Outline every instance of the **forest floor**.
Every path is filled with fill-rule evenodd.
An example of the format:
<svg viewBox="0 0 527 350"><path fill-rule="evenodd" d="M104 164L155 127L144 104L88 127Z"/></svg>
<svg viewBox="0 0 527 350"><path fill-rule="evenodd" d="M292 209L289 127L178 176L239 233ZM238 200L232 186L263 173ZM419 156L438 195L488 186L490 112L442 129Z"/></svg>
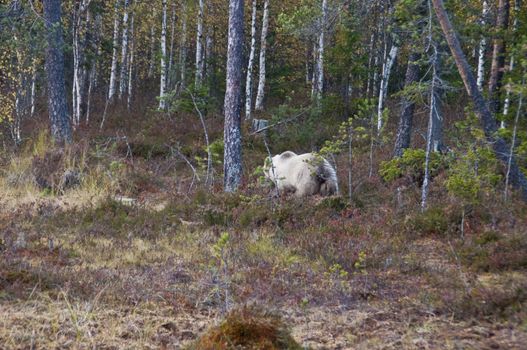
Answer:
<svg viewBox="0 0 527 350"><path fill-rule="evenodd" d="M527 207L516 201L504 202L496 197L483 198L481 204L467 209L461 234L461 206L447 198L442 188L432 185L430 209L420 214L418 185L406 185L403 199L397 199L395 189L376 177L368 178L366 169L358 167L354 201L350 204L341 197L300 200L272 197L269 187L252 185L259 177L252 174L240 194L224 195L218 185L211 190L194 181L182 158L175 159L173 149L116 139L83 146L67 152L50 151L43 139L15 155L2 156L0 215L0 349L41 349L64 348L131 349L184 348L210 327L221 321L229 309L248 304L261 305L281 316L299 345L314 349L524 349L527 341ZM43 189L34 184L39 175L57 184L57 170L74 166L82 172L80 186L68 190ZM253 169L266 154L262 150L251 164L245 168ZM51 173L41 169L56 161Z"/></svg>

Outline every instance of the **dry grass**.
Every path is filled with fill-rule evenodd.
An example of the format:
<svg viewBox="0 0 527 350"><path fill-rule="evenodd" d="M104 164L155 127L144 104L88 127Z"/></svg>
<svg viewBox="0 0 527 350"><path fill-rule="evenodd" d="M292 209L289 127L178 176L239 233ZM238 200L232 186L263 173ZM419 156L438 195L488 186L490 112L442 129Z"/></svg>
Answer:
<svg viewBox="0 0 527 350"><path fill-rule="evenodd" d="M220 324L230 310L249 304L276 311L299 345L316 349L522 349L527 342L527 253L527 208L518 202L504 203L490 197L466 215L464 240L460 236L459 205L442 196L440 187L431 187L433 209L418 214L418 189L408 186L402 203L395 202L394 189L374 177L369 180L359 158L354 202L350 205L340 199L276 200L268 196L267 190L256 186L256 174L241 195L224 195L216 188L209 190L198 187L188 191L192 177L183 161L165 155L152 137L143 136L134 146L136 151L147 150L129 159L120 144L101 139L64 155L61 170L73 167L83 174L80 186L61 192L39 190L31 177L34 157L47 154L45 138L15 155L4 156L0 185L0 349L96 348L101 349L177 349L190 346L208 329ZM254 149L246 161L251 169L263 155ZM134 198L130 203L112 198Z"/></svg>

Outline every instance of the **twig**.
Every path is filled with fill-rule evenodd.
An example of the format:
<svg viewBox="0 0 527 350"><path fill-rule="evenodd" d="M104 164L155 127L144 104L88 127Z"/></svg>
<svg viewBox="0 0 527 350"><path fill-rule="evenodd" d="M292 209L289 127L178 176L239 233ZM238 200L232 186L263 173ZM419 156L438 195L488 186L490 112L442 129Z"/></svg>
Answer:
<svg viewBox="0 0 527 350"><path fill-rule="evenodd" d="M304 109L304 110L300 112L300 113L292 117L282 120L278 122L259 129L249 134L250 135L252 136L262 132L279 125L290 122L297 119L305 114L308 110L309 109Z"/></svg>

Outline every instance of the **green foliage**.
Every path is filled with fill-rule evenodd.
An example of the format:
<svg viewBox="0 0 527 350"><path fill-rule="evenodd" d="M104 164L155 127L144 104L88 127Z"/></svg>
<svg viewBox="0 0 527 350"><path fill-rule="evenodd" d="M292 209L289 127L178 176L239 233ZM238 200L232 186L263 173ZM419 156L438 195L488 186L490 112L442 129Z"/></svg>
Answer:
<svg viewBox="0 0 527 350"><path fill-rule="evenodd" d="M498 173L499 165L491 148L487 146L479 147L475 147L455 156L454 160L450 166L446 183L446 187L450 194L467 204L476 204L479 200L480 195L484 192L493 191L503 177Z"/></svg>
<svg viewBox="0 0 527 350"><path fill-rule="evenodd" d="M402 157L395 158L391 160L383 162L381 164L379 172L381 176L385 181L390 182L404 176L409 177L415 181L421 181L424 175L425 168L426 152L422 149L406 149L404 152ZM437 175L440 170L446 166L445 157L438 153L431 153L429 166L430 168L430 173L432 177Z"/></svg>

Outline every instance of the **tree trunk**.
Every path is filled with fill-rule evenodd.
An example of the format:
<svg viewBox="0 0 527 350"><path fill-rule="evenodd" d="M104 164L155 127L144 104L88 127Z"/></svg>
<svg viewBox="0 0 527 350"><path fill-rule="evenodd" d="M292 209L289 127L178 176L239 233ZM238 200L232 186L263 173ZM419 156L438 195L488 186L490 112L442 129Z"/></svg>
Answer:
<svg viewBox="0 0 527 350"><path fill-rule="evenodd" d="M241 121L242 64L243 58L244 12L244 0L230 0L229 5L229 22L228 39L227 62L226 87L224 106L225 115L224 134L224 190L227 192L233 192L237 190L240 184L242 175Z"/></svg>
<svg viewBox="0 0 527 350"><path fill-rule="evenodd" d="M179 55L179 81L181 89L185 89L186 85L186 72L187 50L187 17L188 15L187 10L187 6L184 1L182 6L183 6L182 10L183 14L182 25L181 37Z"/></svg>
<svg viewBox="0 0 527 350"><path fill-rule="evenodd" d="M402 111L400 117L396 138L394 153L394 157L401 157L405 149L409 148L411 143L411 136L415 106L415 102L403 95L402 102ZM420 57L420 53L413 51L409 56L407 69L405 79L405 88L406 88L419 81L419 66L417 63Z"/></svg>
<svg viewBox="0 0 527 350"><path fill-rule="evenodd" d="M433 86L434 103L433 108L434 112L432 115L433 119L431 140L432 152L441 152L444 150L443 131L443 116L441 106L441 99L438 97L441 96L442 88L441 83L440 74L442 70L441 50L441 46L437 47L434 47Z"/></svg>
<svg viewBox="0 0 527 350"><path fill-rule="evenodd" d="M504 140L496 135L497 127L495 119L488 107L485 100L477 87L477 84L469 65L461 48L459 41L446 12L444 7L443 0L432 0L435 11L457 66L459 72L462 78L468 94L473 101L475 113L479 118L486 137L490 144L492 144L496 157L504 164L510 163L510 180L513 185L520 190L524 201L527 201L527 179L519 167L515 157L511 154L510 161L508 156L510 148Z"/></svg>
<svg viewBox="0 0 527 350"><path fill-rule="evenodd" d="M518 105L514 122L512 137L509 155L508 154L507 168L505 182L504 199L506 200L508 199L509 179L510 179L511 167L512 158L514 154L514 150L516 145L517 133L519 118L522 110L523 102L523 94L520 90ZM522 80L522 89L525 85L525 77ZM523 74L525 75L525 71Z"/></svg>
<svg viewBox="0 0 527 350"><path fill-rule="evenodd" d="M196 45L195 66L195 86L199 88L201 86L203 78L203 71L204 67L203 60L203 27L204 5L204 0L199 0L198 16L197 21Z"/></svg>
<svg viewBox="0 0 527 350"><path fill-rule="evenodd" d="M154 73L156 56L155 53L155 27L153 24L150 28L150 57L148 73L148 78L152 78Z"/></svg>
<svg viewBox="0 0 527 350"><path fill-rule="evenodd" d="M165 101L167 76L166 67L166 40L167 18L167 0L162 0L162 4L163 8L162 13L162 20L161 43L161 57L160 62L161 70L160 81L159 108L161 110L166 110L166 99Z"/></svg>
<svg viewBox="0 0 527 350"><path fill-rule="evenodd" d="M493 53L489 82L489 108L491 113L496 117L500 107L500 97L499 97L503 79L505 62L506 46L504 38L504 34L508 27L510 5L508 0L499 0L498 9L498 16L496 26L499 31L498 37L494 38Z"/></svg>
<svg viewBox="0 0 527 350"><path fill-rule="evenodd" d="M174 72L173 68L174 58L174 46L175 38L176 14L176 6L175 1L172 5L171 28L170 44L168 64L168 80L167 84L170 90L171 89L173 88L174 78Z"/></svg>
<svg viewBox="0 0 527 350"><path fill-rule="evenodd" d="M114 20L113 43L113 48L110 79L109 85L108 100L112 100L115 94L116 90L117 69L118 53L119 27L119 10L120 0L115 0L115 16Z"/></svg>
<svg viewBox="0 0 527 350"><path fill-rule="evenodd" d="M119 95L119 99L123 98L126 93L128 84L127 85L128 65L128 56L129 34L128 22L129 18L129 10L130 0L124 0L124 11L122 25L122 34L121 57L121 67L120 76Z"/></svg>
<svg viewBox="0 0 527 350"><path fill-rule="evenodd" d="M487 43L485 35L483 33L479 46L478 62L477 75L477 85L479 90L481 91L483 87L485 64L485 59L486 47ZM488 2L487 0L483 0L483 4L482 15L480 23L481 23L481 27L485 27L487 20L489 9Z"/></svg>
<svg viewBox="0 0 527 350"><path fill-rule="evenodd" d="M135 44L134 23L134 15L132 14L130 25L130 39L129 58L128 63L129 67L128 72L128 76L127 99L127 109L130 111L133 97L133 80L134 58L134 48Z"/></svg>
<svg viewBox="0 0 527 350"><path fill-rule="evenodd" d="M260 46L259 69L259 81L258 85L256 101L255 105L255 109L260 111L264 109L265 86L266 74L266 58L267 40L267 36L269 21L269 0L264 0L264 9L262 23L261 37Z"/></svg>
<svg viewBox="0 0 527 350"><path fill-rule="evenodd" d="M252 0L251 30L251 41L247 72L246 82L245 115L246 120L251 120L252 102L253 80L252 82L253 74L254 62L256 46L256 24L257 4L257 0Z"/></svg>
<svg viewBox="0 0 527 350"><path fill-rule="evenodd" d="M505 120L508 116L510 105L510 99L511 91L510 84L507 84L506 89L506 96L504 104L503 113L503 119L500 126L501 128L505 128L506 124ZM514 10L513 33L516 34L518 27L518 20L519 12L521 4L521 0L515 0ZM515 59L514 54L511 53L510 62L508 69L509 72L513 72L515 64Z"/></svg>
<svg viewBox="0 0 527 350"><path fill-rule="evenodd" d="M436 107L437 101L436 96L437 74L437 66L438 54L436 45L432 44L433 53L431 58L432 72L432 79L430 89L430 98L429 117L427 133L427 143L425 157L425 172L421 196L421 210L424 211L427 206L428 193L430 178L430 157L433 150L433 137L434 123L436 119Z"/></svg>
<svg viewBox="0 0 527 350"><path fill-rule="evenodd" d="M397 56L399 48L397 44L394 43L383 65L383 69L380 86L379 93L378 107L377 114L377 131L378 135L381 131L383 126L383 119L384 105L387 95L391 70Z"/></svg>
<svg viewBox="0 0 527 350"><path fill-rule="evenodd" d="M72 139L72 134L67 104L64 71L64 57L63 52L64 44L61 21L61 0L44 0L43 5L45 22L47 33L46 62L45 67L47 76L48 98L48 105L51 124L51 133L53 138L60 143L71 143Z"/></svg>
<svg viewBox="0 0 527 350"><path fill-rule="evenodd" d="M316 74L317 76L315 92L315 97L318 105L320 103L324 88L324 61L325 39L325 35L327 16L327 0L322 0L322 16L320 19L318 43L318 52L316 68Z"/></svg>

